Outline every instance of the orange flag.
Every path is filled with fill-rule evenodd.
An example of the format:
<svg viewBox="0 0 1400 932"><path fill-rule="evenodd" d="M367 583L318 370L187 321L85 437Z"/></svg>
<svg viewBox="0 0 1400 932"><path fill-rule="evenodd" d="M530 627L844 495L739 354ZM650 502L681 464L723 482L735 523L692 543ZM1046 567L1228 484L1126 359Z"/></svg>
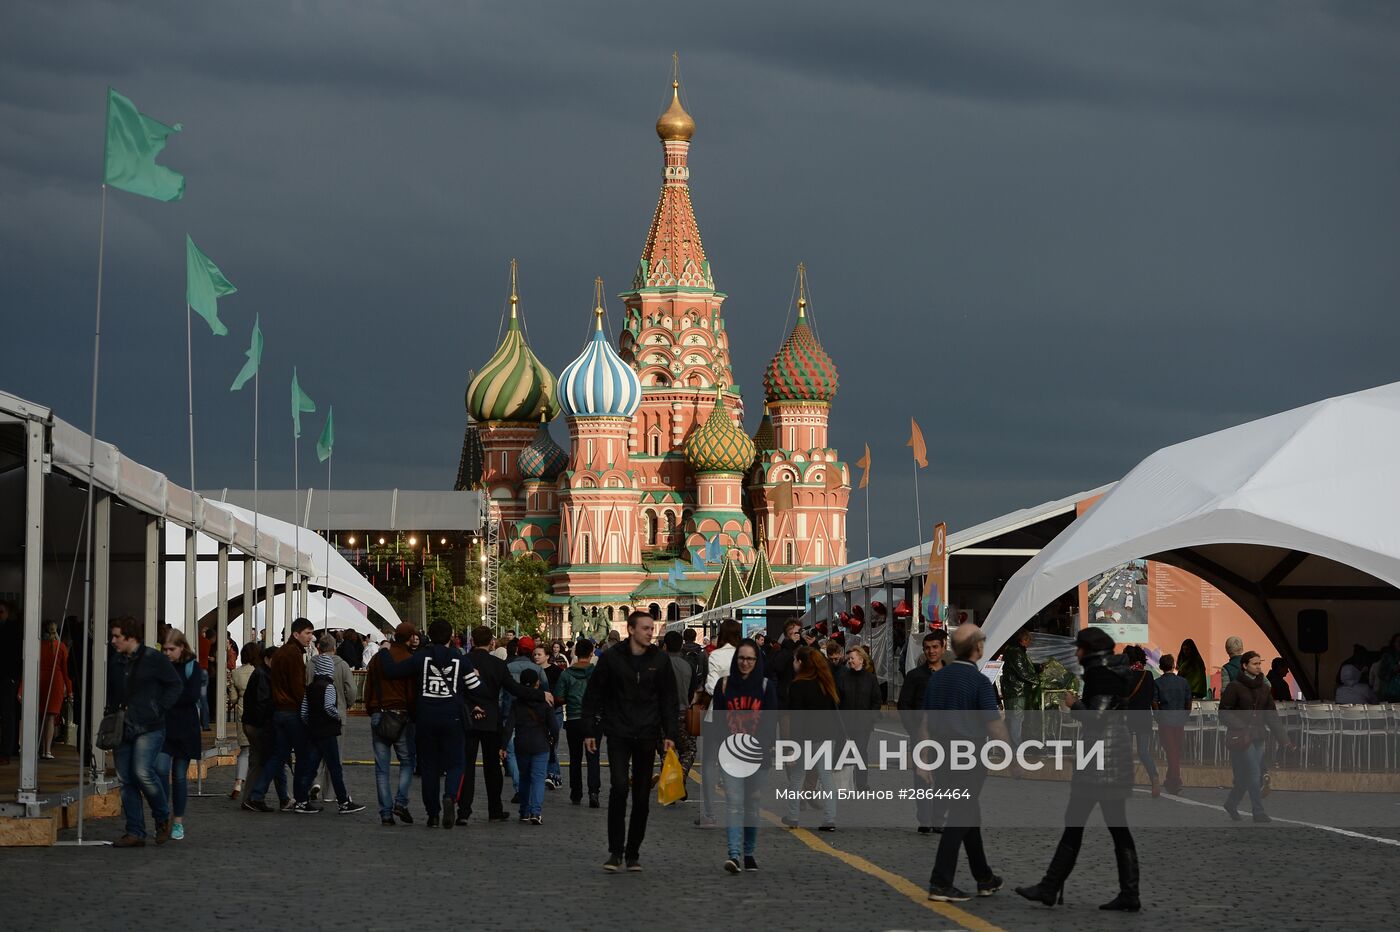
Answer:
<svg viewBox="0 0 1400 932"><path fill-rule="evenodd" d="M786 479L774 488L773 499L775 511L780 513L792 510L794 505L793 500L793 484L791 479Z"/></svg>
<svg viewBox="0 0 1400 932"><path fill-rule="evenodd" d="M832 492L840 490L844 484L843 472L835 463L830 464L825 475L825 492Z"/></svg>
<svg viewBox="0 0 1400 932"><path fill-rule="evenodd" d="M860 488L866 488L869 483L869 478L871 466L871 455L869 446L865 443L864 450L864 456L854 464L863 471L858 486Z"/></svg>
<svg viewBox="0 0 1400 932"><path fill-rule="evenodd" d="M906 445L912 448L914 459L920 468L924 468L928 466L926 445L921 431L916 421L911 416L911 436Z"/></svg>

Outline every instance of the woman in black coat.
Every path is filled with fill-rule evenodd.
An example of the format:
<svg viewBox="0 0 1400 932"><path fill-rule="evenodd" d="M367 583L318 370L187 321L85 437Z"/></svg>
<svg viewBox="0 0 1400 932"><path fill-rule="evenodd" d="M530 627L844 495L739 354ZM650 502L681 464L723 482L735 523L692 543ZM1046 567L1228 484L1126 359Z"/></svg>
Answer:
<svg viewBox="0 0 1400 932"><path fill-rule="evenodd" d="M184 839L184 818L188 796L187 772L191 761L201 760L202 750L199 704L202 693L200 672L195 660L195 656L182 632L173 628L167 633L163 646L164 654L174 665L182 684L180 696L166 714L164 746L156 762L157 773L166 775L171 789L171 810L174 818L170 837L175 840Z"/></svg>
<svg viewBox="0 0 1400 932"><path fill-rule="evenodd" d="M1130 688L1128 669L1122 658L1113 658L1114 640L1100 628L1088 628L1080 631L1076 639L1077 654L1084 669L1084 695L1077 700L1068 694L1064 699L1081 724L1081 738L1087 745L1100 740L1104 742L1103 766L1078 769L1073 773L1063 835L1042 880L1034 886L1015 888L1019 895L1051 906L1063 901L1063 885L1074 866L1082 842L1085 823L1097 805L1112 836L1121 890L1115 899L1099 907L1105 910L1139 911L1139 860L1126 818L1126 801L1131 794L1134 778L1131 737L1126 720L1127 713L1121 710Z"/></svg>
<svg viewBox="0 0 1400 932"><path fill-rule="evenodd" d="M875 713L880 708L881 696L879 681L875 674L868 654L863 647L855 646L846 656L846 661L837 680L840 702L839 706L849 740L855 743L863 759L867 759L869 740L875 725ZM869 789L868 769L857 768L852 776L855 789L865 790Z"/></svg>

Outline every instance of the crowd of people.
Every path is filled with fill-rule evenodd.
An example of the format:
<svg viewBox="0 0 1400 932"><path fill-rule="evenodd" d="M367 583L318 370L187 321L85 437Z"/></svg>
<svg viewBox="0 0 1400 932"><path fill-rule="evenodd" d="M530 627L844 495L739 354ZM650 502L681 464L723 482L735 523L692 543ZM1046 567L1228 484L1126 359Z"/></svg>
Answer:
<svg viewBox="0 0 1400 932"><path fill-rule="evenodd" d="M336 811L347 815L367 808L348 792L339 743L352 705L361 699L371 727L377 809L383 827L413 824L416 801L428 828L466 826L474 815L499 821L544 825L547 790L568 787L569 804L603 809L602 751L608 763L605 871L639 872L658 763L673 751L685 775L698 766L700 801L695 827L725 829L723 871L758 871L758 826L768 786L814 790L815 831L837 831L837 773L810 760L776 770L770 756L779 731L799 741L822 737L823 721L841 721L841 735L865 750L875 719L865 714L883 708L886 691L864 646L790 621L780 637L746 636L738 620L725 620L710 643L691 629L670 632L654 644L655 620L639 610L605 640L544 643L479 627L462 636L440 619L423 631L401 623L388 641L315 631L313 622L299 617L281 646L231 645L227 700L237 726L239 752L232 796L248 813L320 814L333 794ZM1123 804L1133 789L1135 761L1144 765L1153 795L1181 792L1180 752L1186 717L1201 694L1201 659L1188 640L1179 656L1162 655L1154 665L1139 646L1117 647L1104 631L1090 627L1075 638L1083 686L1063 694L1062 705L1107 746L1105 768L1074 773L1063 833L1041 881L1016 892L1047 905L1058 903L1095 807L1109 826L1118 867L1119 893L1103 909L1139 909L1137 856ZM107 711L122 713L114 754L126 824L117 848L185 838L188 771L201 759L201 731L208 727L214 632L204 631L192 646L181 631L162 625L159 649L142 644L142 625L125 617L111 624ZM934 627L921 640L922 657L905 675L893 703L911 737L1000 740L1017 747L1040 680L1025 631L1004 648L999 688L979 669L986 638L970 623L951 632ZM1223 807L1233 820L1248 795L1255 821L1266 821L1265 740L1291 747L1273 709L1280 692L1278 662L1266 676L1260 656L1231 637L1222 669L1221 721L1226 729L1235 781ZM954 902L997 893L1004 884L988 863L977 800L985 770L956 775L966 794L946 800L915 794L915 830L940 837L929 884L929 899ZM1339 688L1386 688L1400 673L1400 634L1385 651L1368 656L1359 651L1339 672ZM40 684L46 719L76 686L56 625L46 625L42 660L51 672ZM764 764L743 777L719 767L720 739L740 733L763 751ZM807 805L792 791L779 821L800 828ZM966 854L976 894L963 893L954 882L960 851ZM1167 767L1160 780L1151 746L1154 720ZM914 790L952 778L914 769ZM858 767L852 775L855 789L868 787L869 771ZM44 754L53 737L46 727L40 739ZM487 799L478 802L478 767ZM928 711L974 714L928 717Z"/></svg>

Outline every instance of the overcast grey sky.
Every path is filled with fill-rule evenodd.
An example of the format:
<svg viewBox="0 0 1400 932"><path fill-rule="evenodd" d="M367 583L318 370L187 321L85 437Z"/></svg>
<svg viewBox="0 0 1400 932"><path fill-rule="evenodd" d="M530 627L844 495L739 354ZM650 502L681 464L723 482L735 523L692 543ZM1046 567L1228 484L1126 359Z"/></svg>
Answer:
<svg viewBox="0 0 1400 932"><path fill-rule="evenodd" d="M671 49L680 49L686 102L698 125L691 153L693 201L719 289L752 430L762 409L761 371L783 338L796 262L807 262L820 335L842 371L831 436L848 460L873 447L872 515L877 553L915 543L907 419L920 419L932 457L920 480L924 520L960 526L1115 479L1156 447L1324 397L1396 380L1400 367L1400 7L1391 2L1181 2L623 3L35 2L8 0L0 10L0 305L5 326L0 388L47 404L78 425L87 425L105 85L114 85L154 118L184 124L161 161L187 175L186 199L169 205L114 191L108 206L100 435L186 483L183 235L187 230L240 289L219 306L231 335L216 339L194 322L199 485L250 485L251 397L227 394L256 311L265 330L263 484L291 485L287 384L294 363L310 396L337 411L337 486L448 488L458 463L466 375L493 352L512 255L521 260L522 303L535 352L557 373L582 347L595 274L616 294L631 281L662 177L653 122L667 100ZM324 482L307 445L303 482ZM864 521L864 498L853 498L852 527Z"/></svg>

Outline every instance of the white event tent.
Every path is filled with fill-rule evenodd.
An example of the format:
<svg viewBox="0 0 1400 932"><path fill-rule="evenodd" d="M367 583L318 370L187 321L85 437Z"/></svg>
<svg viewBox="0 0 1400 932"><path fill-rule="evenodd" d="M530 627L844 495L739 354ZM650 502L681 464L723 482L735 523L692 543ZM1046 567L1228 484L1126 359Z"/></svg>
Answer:
<svg viewBox="0 0 1400 932"><path fill-rule="evenodd" d="M263 514L257 517L257 529L260 539L270 539L289 549L298 548L309 560L307 588L332 591L330 612L340 611L340 620L327 618L324 598L306 599L304 613L317 627L348 628L367 634L381 634L381 628L365 616L365 608L372 610L392 629L401 620L387 599L377 590L333 547L328 547L325 538L314 531ZM196 569L196 619L207 619L217 608L217 565L201 560ZM184 576L167 574L165 592L167 617L179 617L179 606L183 604L185 584ZM251 527L254 522L253 511L232 504L205 499L205 515L218 510ZM273 592L274 642L280 641L281 626L276 620L288 618L281 593ZM184 546L183 529L166 527L167 552L180 552ZM235 572L228 581L228 597L232 602L243 595L245 579ZM199 535L198 554L207 555L215 552L217 542ZM239 611L230 613L229 630L234 634L243 628L241 601ZM265 586L265 569L257 566L252 582L256 591ZM261 628L264 616L260 601L253 617L260 622L253 627ZM292 614L303 614L293 601ZM246 641L248 633L245 629L241 638Z"/></svg>
<svg viewBox="0 0 1400 932"><path fill-rule="evenodd" d="M990 644L1000 644L1038 610L1095 575L1128 560L1148 558L1185 569L1213 584L1256 620L1310 696L1330 692L1331 674L1359 642L1372 650L1385 644L1400 625L1400 487L1395 478L1400 458L1400 382L1326 400L1167 447L1149 456L1008 580L984 627ZM1327 650L1304 660L1297 613L1306 609L1326 611Z"/></svg>

